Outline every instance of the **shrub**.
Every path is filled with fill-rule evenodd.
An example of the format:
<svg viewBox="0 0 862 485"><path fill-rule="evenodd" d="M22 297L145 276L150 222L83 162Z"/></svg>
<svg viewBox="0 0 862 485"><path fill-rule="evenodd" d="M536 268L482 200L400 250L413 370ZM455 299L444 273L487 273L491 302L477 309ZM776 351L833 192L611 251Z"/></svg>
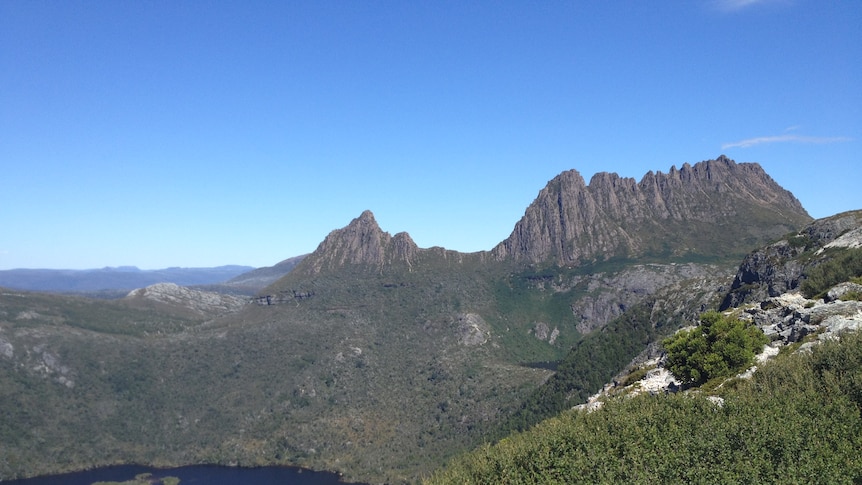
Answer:
<svg viewBox="0 0 862 485"><path fill-rule="evenodd" d="M753 362L754 357L769 340L757 327L732 317L727 317L717 312L712 311L701 314L701 324L696 328L682 331L663 341L663 345L668 354L666 366L672 373L686 385L700 385L713 378L730 376L747 367Z"/></svg>

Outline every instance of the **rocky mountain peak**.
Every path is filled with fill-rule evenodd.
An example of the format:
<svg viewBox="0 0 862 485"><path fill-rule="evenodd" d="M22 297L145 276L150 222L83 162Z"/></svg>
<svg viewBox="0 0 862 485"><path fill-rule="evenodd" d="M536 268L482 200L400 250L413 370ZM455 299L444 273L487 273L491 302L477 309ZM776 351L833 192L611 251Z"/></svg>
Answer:
<svg viewBox="0 0 862 485"><path fill-rule="evenodd" d="M678 171L674 165L667 173L649 171L640 181L606 172L595 173L587 186L577 170L569 170L552 179L528 208L510 236L491 251L496 260L511 260L522 263L550 263L568 266L613 259L658 255L665 257L682 257L725 252L730 248L732 254L743 254L751 247L796 229L811 220L797 199L768 176L757 163L738 163L722 155L714 160L703 161L693 165L685 163ZM739 224L743 217L756 224Z"/></svg>
<svg viewBox="0 0 862 485"><path fill-rule="evenodd" d="M307 257L302 267L314 274L326 269L333 269L348 265L367 265L379 267L396 262L410 263L419 249L407 232L398 233L394 237L380 228L371 210L365 210L345 227L331 232L311 255Z"/></svg>

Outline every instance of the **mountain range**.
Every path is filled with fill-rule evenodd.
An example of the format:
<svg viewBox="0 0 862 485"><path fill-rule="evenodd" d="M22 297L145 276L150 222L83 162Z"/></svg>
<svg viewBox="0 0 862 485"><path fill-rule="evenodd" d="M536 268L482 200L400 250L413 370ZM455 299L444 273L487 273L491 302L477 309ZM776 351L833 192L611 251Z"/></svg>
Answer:
<svg viewBox="0 0 862 485"><path fill-rule="evenodd" d="M185 286L215 284L223 282L253 270L251 266L227 265L211 268L184 268L176 267L153 270L142 270L134 266L109 267L84 270L44 269L22 269L0 270L0 286L24 290L63 293L85 293L115 297L126 293L131 290L158 283L172 283Z"/></svg>
<svg viewBox="0 0 862 485"><path fill-rule="evenodd" d="M417 481L460 452L530 425L585 400L661 338L722 303L731 287L739 293L739 262L752 252L812 222L800 203L755 164L740 164L724 157L646 175L639 181L607 173L596 174L588 185L574 169L558 175L543 188L505 241L486 251L462 253L438 247L420 249L406 232L392 235L382 230L369 210L327 236L313 253L291 262L290 270L246 300L168 285L144 289L111 301L9 290L0 294L0 410L0 479L124 462L170 465L193 463L286 464L341 471L350 479L393 483ZM273 276L246 274L246 281L264 281Z"/></svg>

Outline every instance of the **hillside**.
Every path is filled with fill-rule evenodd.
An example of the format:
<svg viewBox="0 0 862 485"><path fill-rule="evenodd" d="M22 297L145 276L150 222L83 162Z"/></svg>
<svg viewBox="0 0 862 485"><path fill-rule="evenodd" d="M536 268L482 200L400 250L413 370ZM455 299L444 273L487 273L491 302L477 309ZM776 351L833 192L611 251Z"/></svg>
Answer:
<svg viewBox="0 0 862 485"><path fill-rule="evenodd" d="M815 348L813 352L788 354L758 370L750 381L737 382L720 393L720 399L697 393L653 396L649 394L607 400L602 408L592 412L571 410L546 421L526 433L512 436L493 446L486 446L456 461L423 483L434 484L509 483L514 484L585 483L858 483L862 476L862 461L858 452L862 444L862 406L860 382L862 375L862 335L857 333Z"/></svg>
<svg viewBox="0 0 862 485"><path fill-rule="evenodd" d="M733 378L745 365L730 373L731 378L716 376L703 385L680 393L679 377L668 373L670 351L650 354L656 358L637 361L583 405L563 412L529 429L455 459L425 483L691 483L858 483L862 478L862 462L857 451L862 443L862 276L862 210L818 220L788 238L752 252L741 265L725 303L740 296L740 280L746 279L748 301L726 311L728 321L739 320L754 328L769 343L757 357L757 365ZM766 291L771 294L760 301L751 296ZM788 240L806 242L792 245L794 251L787 251ZM774 291L779 283L784 291Z"/></svg>
<svg viewBox="0 0 862 485"><path fill-rule="evenodd" d="M506 241L488 251L466 254L439 248L418 248L407 233L391 235L380 228L369 210L330 234L311 255L239 308L229 301L161 285L112 303L9 291L0 303L0 367L0 456L0 479L119 462L151 463L287 464L342 471L348 479L396 483L426 475L449 458L510 428L526 425L594 393L647 346L682 325L705 306L717 304L744 254L804 225L811 219L793 197L778 186L755 164L739 164L724 158L647 176L638 184L609 174L557 190L560 179L577 179L569 171L548 183ZM547 370L547 361L559 361L558 371ZM199 310L194 299L213 302ZM610 201L626 201L625 210Z"/></svg>

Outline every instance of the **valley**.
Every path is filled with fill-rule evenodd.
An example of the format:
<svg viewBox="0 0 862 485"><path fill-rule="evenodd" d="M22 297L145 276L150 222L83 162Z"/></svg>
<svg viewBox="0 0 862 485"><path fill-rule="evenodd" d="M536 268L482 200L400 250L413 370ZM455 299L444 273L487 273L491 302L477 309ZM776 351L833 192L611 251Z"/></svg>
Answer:
<svg viewBox="0 0 862 485"><path fill-rule="evenodd" d="M243 466L288 465L342 472L347 480L380 483L416 482L464 452L534 425L586 400L637 359L658 352L657 343L707 310L718 308L732 291L741 302L756 283L737 276L745 255L809 226L811 219L797 200L757 166L720 158L649 174L640 181L599 173L587 185L574 170L549 181L506 240L488 251L461 253L437 247L419 249L407 233L391 235L380 228L369 210L328 235L317 249L251 295L159 284L111 301L6 289L0 297L0 480L123 463L146 464L161 467L200 464ZM556 362L556 370L527 365L536 362ZM242 281L268 281L259 273Z"/></svg>

